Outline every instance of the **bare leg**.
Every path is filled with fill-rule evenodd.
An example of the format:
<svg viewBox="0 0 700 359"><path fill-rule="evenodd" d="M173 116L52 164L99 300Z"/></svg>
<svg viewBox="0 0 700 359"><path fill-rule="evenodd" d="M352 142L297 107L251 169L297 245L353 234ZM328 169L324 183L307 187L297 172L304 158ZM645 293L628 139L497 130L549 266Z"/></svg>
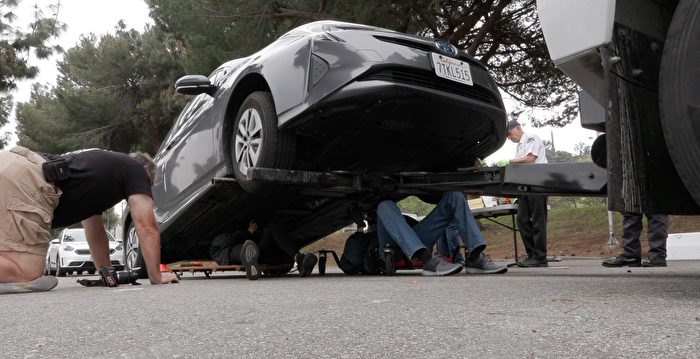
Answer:
<svg viewBox="0 0 700 359"><path fill-rule="evenodd" d="M45 258L46 257L25 252L9 251L0 251L0 283L27 282L38 278L42 275Z"/></svg>

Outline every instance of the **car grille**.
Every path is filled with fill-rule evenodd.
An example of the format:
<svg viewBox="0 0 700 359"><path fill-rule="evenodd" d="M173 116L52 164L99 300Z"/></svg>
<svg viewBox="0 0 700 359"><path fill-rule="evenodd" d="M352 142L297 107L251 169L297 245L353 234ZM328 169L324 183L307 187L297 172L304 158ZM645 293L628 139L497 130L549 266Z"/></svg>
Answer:
<svg viewBox="0 0 700 359"><path fill-rule="evenodd" d="M495 96L490 92L482 87L463 85L459 83L438 77L433 73L428 71L402 68L394 68L390 69L382 69L369 74L361 79L361 81L377 80L384 81L408 84L436 90L442 91L496 105L498 106L499 102Z"/></svg>
<svg viewBox="0 0 700 359"><path fill-rule="evenodd" d="M90 254L89 249L77 249L75 252L76 254L81 255L88 255Z"/></svg>
<svg viewBox="0 0 700 359"><path fill-rule="evenodd" d="M392 43L421 50L428 52L433 51L437 52L437 49L433 46L423 43L400 38L389 37L385 36L378 35L374 35L375 38L381 41Z"/></svg>

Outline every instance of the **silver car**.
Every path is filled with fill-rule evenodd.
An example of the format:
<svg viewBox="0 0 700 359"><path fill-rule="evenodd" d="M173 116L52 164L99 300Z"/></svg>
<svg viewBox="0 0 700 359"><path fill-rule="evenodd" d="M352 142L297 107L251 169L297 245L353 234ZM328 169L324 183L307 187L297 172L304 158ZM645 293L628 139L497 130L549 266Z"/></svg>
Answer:
<svg viewBox="0 0 700 359"><path fill-rule="evenodd" d="M483 158L500 148L506 138L506 114L498 88L483 64L443 40L413 36L371 26L333 21L321 21L307 24L292 30L255 54L226 62L208 76L188 75L175 82L176 92L194 96L176 120L155 157L158 173L153 186L153 199L161 236L163 262L208 257L209 245L216 234L244 228L252 218L262 225L271 220L288 228L290 237L299 248L351 223L348 210L353 206L371 208L384 199L399 199L407 195L385 187L332 192L282 184L256 181L250 175L252 168L355 173L371 181L397 172L420 171L449 171L472 166L477 158ZM131 218L126 214L121 233L127 250L127 267L144 267Z"/></svg>

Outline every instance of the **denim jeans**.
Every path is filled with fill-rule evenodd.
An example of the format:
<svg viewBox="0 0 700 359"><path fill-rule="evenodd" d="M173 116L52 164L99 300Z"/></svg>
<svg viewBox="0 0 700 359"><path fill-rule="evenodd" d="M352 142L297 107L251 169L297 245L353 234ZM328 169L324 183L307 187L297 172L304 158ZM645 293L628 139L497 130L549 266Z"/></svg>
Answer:
<svg viewBox="0 0 700 359"><path fill-rule="evenodd" d="M456 258L458 254L460 246L460 236L458 226L454 223L449 223L445 230L445 237L438 240L437 243L437 247L438 253L444 257L452 258Z"/></svg>
<svg viewBox="0 0 700 359"><path fill-rule="evenodd" d="M413 227L409 227L397 205L392 201L384 201L379 204L377 210L377 227L379 249L383 248L388 244L398 246L408 258L412 258L415 252L423 248L431 248L439 241L446 241L446 231L451 224L456 227L456 231L462 239L468 251L485 247L485 242L469 208L463 193L459 192L449 192L444 194L442 198L435 208L421 221Z"/></svg>

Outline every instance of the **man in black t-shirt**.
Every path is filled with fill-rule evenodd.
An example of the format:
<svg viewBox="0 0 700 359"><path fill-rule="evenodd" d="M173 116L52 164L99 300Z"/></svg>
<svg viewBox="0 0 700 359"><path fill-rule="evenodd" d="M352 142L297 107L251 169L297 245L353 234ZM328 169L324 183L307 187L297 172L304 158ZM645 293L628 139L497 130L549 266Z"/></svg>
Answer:
<svg viewBox="0 0 700 359"><path fill-rule="evenodd" d="M103 224L102 213L125 198L128 202L145 261L150 282L154 284L177 282L177 277L171 273L160 273L160 238L154 214L151 190L154 166L150 158L142 154L127 155L120 153L95 149L77 151L61 155L38 154L18 146L8 152L0 151L0 195L7 204L0 203L0 283L27 282L40 278L43 269L46 251L50 238L49 228L64 227L78 222L82 223L96 268L111 266L107 236ZM6 229L4 222L10 223Z"/></svg>

